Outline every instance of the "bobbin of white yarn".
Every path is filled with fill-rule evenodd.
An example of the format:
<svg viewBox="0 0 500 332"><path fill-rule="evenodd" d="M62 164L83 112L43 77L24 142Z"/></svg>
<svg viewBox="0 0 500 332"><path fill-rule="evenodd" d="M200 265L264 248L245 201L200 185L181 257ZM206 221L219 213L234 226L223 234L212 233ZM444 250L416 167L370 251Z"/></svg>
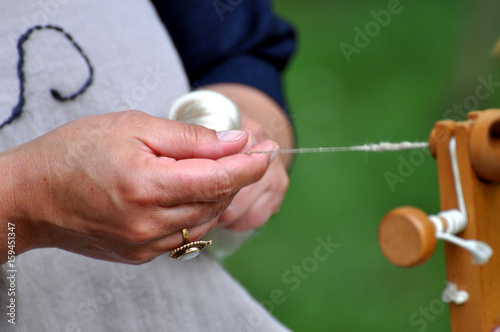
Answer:
<svg viewBox="0 0 500 332"><path fill-rule="evenodd" d="M185 123L201 125L205 127L219 131L222 130L233 130L241 128L241 119L239 110L233 102L221 94L210 90L198 90L184 95L175 100L173 105L170 110L169 119Z"/></svg>
<svg viewBox="0 0 500 332"><path fill-rule="evenodd" d="M489 260L493 253L493 251L489 245L481 241L470 239L465 239L453 235L463 231L467 225L467 221L462 212L455 209L441 212L437 215L429 215L428 217L435 227L435 238L447 241L463 248L472 253L473 257L473 263L478 264L485 264ZM443 222L444 219L446 222L446 230Z"/></svg>

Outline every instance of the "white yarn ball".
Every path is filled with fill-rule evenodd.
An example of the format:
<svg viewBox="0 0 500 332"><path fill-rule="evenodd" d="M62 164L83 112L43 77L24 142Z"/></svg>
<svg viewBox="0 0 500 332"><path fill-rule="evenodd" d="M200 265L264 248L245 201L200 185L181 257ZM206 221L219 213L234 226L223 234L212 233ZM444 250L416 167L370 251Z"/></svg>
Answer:
<svg viewBox="0 0 500 332"><path fill-rule="evenodd" d="M226 130L233 130L241 128L241 120L239 111L236 105L226 97L219 93L208 90L199 90L184 95L175 100L169 114L169 119L186 123L200 125L217 131Z"/></svg>

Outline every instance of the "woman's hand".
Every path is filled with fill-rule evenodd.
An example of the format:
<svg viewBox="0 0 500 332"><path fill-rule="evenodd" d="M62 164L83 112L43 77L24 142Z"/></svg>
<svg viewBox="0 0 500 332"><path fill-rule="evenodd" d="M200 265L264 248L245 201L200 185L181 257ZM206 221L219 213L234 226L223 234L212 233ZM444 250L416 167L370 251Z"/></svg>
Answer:
<svg viewBox="0 0 500 332"><path fill-rule="evenodd" d="M192 241L196 240L216 225L219 218L239 190L259 180L268 168L271 156L267 154L238 154L248 142L248 133L237 131L216 133L204 128L156 118L140 112L131 111L84 118L71 122L32 141L0 154L0 177L9 180L0 185L0 193L5 200L0 209L0 222L3 228L0 232L1 250L5 253L7 222L16 224L17 253L40 247L56 247L95 258L128 263L143 263L179 246L183 242L181 230L188 227ZM244 189L255 193L271 193L276 189L263 184ZM275 142L265 141L254 146L251 150L272 150L277 146ZM282 173L280 163L275 161L270 169L275 173ZM254 213L260 206L254 203L247 213Z"/></svg>

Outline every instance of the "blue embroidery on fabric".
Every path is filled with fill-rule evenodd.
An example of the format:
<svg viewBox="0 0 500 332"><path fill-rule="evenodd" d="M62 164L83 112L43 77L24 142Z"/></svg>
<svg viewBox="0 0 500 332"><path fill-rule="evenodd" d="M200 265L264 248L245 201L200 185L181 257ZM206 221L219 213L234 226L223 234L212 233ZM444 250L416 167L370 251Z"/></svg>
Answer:
<svg viewBox="0 0 500 332"><path fill-rule="evenodd" d="M25 80L26 82L25 74L23 69L25 52L23 47L24 43L28 40L34 31L46 29L56 31L64 35L64 36L75 48L83 58L87 65L89 74L88 78L78 91L67 96L63 96L57 89L50 89L50 92L54 99L63 102L73 100L86 91L93 81L93 76L94 70L87 56L78 43L74 40L72 36L58 26L48 25L43 26L37 25L27 30L18 40L17 47L19 58L17 66L17 71L19 82L19 96L17 105L12 110L10 117L2 123L0 125L0 129L4 126L10 123L21 115L25 102L24 91L25 93Z"/></svg>

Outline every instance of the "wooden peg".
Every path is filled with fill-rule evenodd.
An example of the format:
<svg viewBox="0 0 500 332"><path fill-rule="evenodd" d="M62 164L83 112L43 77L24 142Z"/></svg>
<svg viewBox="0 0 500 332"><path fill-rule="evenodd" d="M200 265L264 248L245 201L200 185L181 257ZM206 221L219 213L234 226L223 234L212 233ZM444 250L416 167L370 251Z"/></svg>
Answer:
<svg viewBox="0 0 500 332"><path fill-rule="evenodd" d="M409 206L403 206L395 209L389 212L383 219L379 228L379 243L382 251L389 261L398 266L403 267L412 267L422 263L431 257L436 247L437 240L435 236L435 226L429 219L426 213L419 209Z"/></svg>

